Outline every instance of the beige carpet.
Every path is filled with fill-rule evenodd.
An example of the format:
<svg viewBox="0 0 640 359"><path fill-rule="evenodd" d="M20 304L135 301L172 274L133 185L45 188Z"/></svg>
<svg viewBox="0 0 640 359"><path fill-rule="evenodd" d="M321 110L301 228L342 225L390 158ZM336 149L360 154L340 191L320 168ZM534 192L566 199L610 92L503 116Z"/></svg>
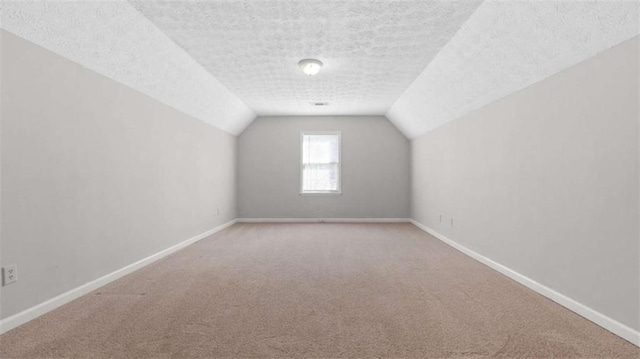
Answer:
<svg viewBox="0 0 640 359"><path fill-rule="evenodd" d="M238 224L7 333L0 337L0 358L67 357L87 358L288 357L446 357L555 358L640 358L640 349L451 248L409 224Z"/></svg>

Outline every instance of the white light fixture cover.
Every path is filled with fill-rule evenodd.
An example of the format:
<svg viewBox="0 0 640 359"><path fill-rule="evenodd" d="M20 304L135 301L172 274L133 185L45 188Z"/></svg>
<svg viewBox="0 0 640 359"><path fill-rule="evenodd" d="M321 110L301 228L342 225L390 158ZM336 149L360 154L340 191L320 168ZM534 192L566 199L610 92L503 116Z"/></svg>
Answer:
<svg viewBox="0 0 640 359"><path fill-rule="evenodd" d="M322 62L316 59L304 59L298 62L298 64L304 73L310 76L316 75L320 70L322 66Z"/></svg>

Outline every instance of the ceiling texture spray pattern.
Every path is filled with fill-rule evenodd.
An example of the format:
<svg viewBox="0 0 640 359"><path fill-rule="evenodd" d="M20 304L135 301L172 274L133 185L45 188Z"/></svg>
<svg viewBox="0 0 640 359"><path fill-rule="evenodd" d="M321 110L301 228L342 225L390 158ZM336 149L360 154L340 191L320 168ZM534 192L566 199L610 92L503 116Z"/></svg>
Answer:
<svg viewBox="0 0 640 359"><path fill-rule="evenodd" d="M481 2L476 0L452 1L391 1L385 0L363 1L274 1L254 0L250 1L159 1L130 1L134 6L253 109L259 115L341 115L384 114L389 107L451 38ZM317 58L325 64L318 75L309 78L299 70L298 61L307 58ZM311 106L315 102L329 102L328 106L319 108Z"/></svg>
<svg viewBox="0 0 640 359"><path fill-rule="evenodd" d="M0 27L101 74L139 91L189 115L232 134L238 134L256 117L255 113L182 49L169 39L126 1L5 1L0 2Z"/></svg>
<svg viewBox="0 0 640 359"><path fill-rule="evenodd" d="M638 34L640 1L634 0L514 0L408 1L380 0L311 0L289 1L267 0L102 1L92 0L64 1L53 0L5 1L0 4L0 27L152 97L196 118L233 134L239 134L257 115L346 115L385 114L409 138L415 137L587 59ZM303 74L297 64L302 58L316 58L325 63L320 73L312 78ZM312 103L329 103L313 107Z"/></svg>
<svg viewBox="0 0 640 359"><path fill-rule="evenodd" d="M638 35L639 2L603 0L593 1L502 1L486 0L388 111L386 115L407 137L414 138L441 125L581 62L613 46Z"/></svg>

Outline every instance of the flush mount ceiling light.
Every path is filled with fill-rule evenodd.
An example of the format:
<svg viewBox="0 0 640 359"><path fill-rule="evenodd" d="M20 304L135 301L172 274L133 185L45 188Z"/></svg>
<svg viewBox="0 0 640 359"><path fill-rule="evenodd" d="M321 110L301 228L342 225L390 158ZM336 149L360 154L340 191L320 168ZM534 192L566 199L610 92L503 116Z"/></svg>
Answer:
<svg viewBox="0 0 640 359"><path fill-rule="evenodd" d="M304 59L298 62L298 64L304 73L310 76L316 75L320 70L322 66L322 62L316 59Z"/></svg>

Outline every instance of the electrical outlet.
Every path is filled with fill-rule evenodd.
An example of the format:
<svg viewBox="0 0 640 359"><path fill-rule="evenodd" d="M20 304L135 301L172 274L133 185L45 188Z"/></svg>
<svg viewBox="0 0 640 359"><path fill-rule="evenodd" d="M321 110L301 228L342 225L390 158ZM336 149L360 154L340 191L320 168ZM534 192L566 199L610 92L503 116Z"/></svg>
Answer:
<svg viewBox="0 0 640 359"><path fill-rule="evenodd" d="M217 216L220 216L220 210L218 207L217 212Z"/></svg>
<svg viewBox="0 0 640 359"><path fill-rule="evenodd" d="M17 266L18 265L14 264L2 268L2 285L4 286L8 285L17 281Z"/></svg>
<svg viewBox="0 0 640 359"><path fill-rule="evenodd" d="M451 218L450 223L451 227L455 226L454 225L454 221L453 218Z"/></svg>
<svg viewBox="0 0 640 359"><path fill-rule="evenodd" d="M439 219L440 223L442 223L442 214L440 214Z"/></svg>

